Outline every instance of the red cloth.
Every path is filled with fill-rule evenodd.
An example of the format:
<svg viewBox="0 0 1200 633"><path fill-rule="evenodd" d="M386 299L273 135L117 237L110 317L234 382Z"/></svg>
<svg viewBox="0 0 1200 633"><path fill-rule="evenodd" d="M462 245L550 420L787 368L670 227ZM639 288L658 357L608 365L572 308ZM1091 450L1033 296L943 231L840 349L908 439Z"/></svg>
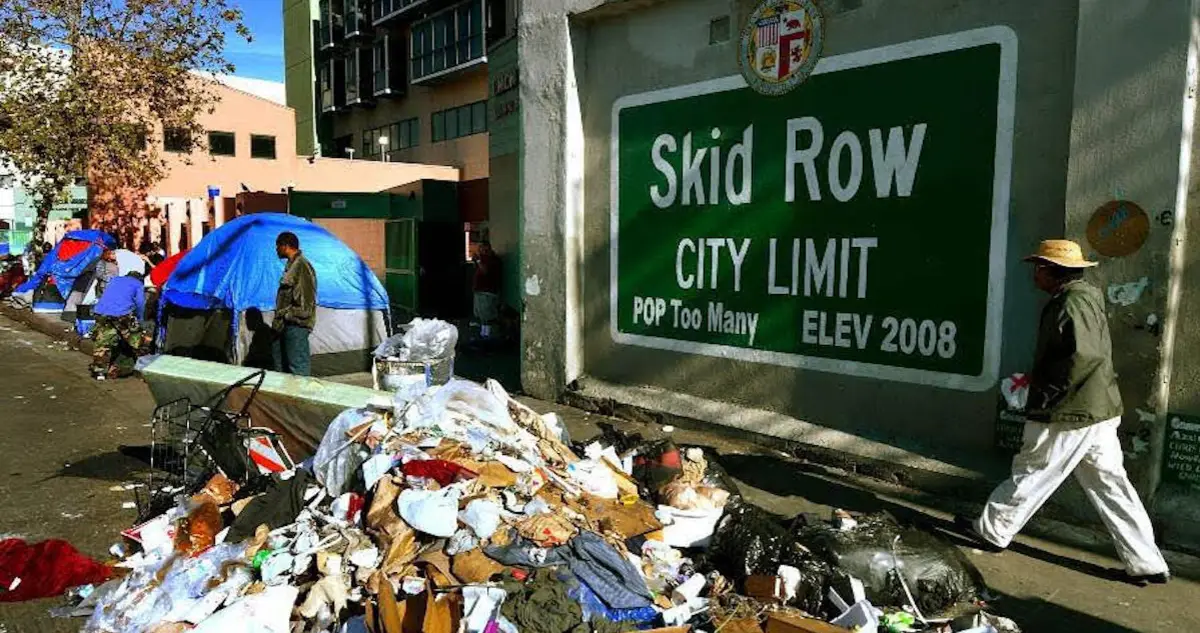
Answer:
<svg viewBox="0 0 1200 633"><path fill-rule="evenodd" d="M150 275L151 282L158 288L162 288L167 281L179 262L189 251L185 250L177 253L169 257L161 262L151 270Z"/></svg>
<svg viewBox="0 0 1200 633"><path fill-rule="evenodd" d="M59 261L66 261L71 259L83 252L92 246L92 242L70 239L64 239L58 244L56 256Z"/></svg>
<svg viewBox="0 0 1200 633"><path fill-rule="evenodd" d="M68 542L54 539L31 545L20 539L7 539L0 542L0 602L14 602L61 595L66 589L81 585L102 583L112 577L112 569L83 555ZM12 591L8 591L15 578L20 578L20 584Z"/></svg>
<svg viewBox="0 0 1200 633"><path fill-rule="evenodd" d="M444 460L434 459L432 460L414 460L402 465L401 470L407 476L431 478L438 482L440 486L445 486L459 479L468 479L476 477L476 473L457 464Z"/></svg>

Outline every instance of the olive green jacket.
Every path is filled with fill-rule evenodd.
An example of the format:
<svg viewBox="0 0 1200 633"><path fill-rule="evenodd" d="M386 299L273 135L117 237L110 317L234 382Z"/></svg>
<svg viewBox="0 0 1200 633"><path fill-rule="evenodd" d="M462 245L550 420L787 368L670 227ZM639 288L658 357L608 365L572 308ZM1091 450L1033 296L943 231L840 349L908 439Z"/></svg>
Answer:
<svg viewBox="0 0 1200 633"><path fill-rule="evenodd" d="M1027 419L1040 422L1078 424L1090 424L1118 417L1124 412L1112 359L1111 342L1105 311L1104 298L1099 289L1083 281L1072 281L1064 285L1051 299L1042 312L1027 409Z"/></svg>
<svg viewBox="0 0 1200 633"><path fill-rule="evenodd" d="M313 329L316 319L316 304L317 282L314 269L301 252L287 262L277 293L275 313L272 326L275 330L282 331L285 324Z"/></svg>

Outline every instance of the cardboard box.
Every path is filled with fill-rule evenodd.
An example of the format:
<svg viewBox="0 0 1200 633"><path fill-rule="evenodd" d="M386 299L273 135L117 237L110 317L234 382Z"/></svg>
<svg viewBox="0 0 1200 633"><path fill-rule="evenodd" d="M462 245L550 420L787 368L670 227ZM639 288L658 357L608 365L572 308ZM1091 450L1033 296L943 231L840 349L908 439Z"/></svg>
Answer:
<svg viewBox="0 0 1200 633"><path fill-rule="evenodd" d="M784 613L772 613L768 615L765 633L852 633L848 630L820 620Z"/></svg>

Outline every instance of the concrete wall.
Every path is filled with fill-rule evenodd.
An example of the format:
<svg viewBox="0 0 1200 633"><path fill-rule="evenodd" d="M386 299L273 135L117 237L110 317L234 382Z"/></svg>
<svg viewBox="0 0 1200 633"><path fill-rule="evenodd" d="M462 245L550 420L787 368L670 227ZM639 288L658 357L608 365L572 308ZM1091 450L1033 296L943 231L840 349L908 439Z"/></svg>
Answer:
<svg viewBox="0 0 1200 633"><path fill-rule="evenodd" d="M737 74L735 40L709 45L709 22L727 14L739 25L752 7L750 3L706 0L699 2L661 2L624 14L601 15L580 21L574 36L584 139L583 302L584 369L589 376L620 384L645 385L775 411L822 425L907 445L955 463L969 464L972 454L990 450L996 406L996 392L971 393L673 353L615 344L609 333L609 146L612 105L621 96ZM860 9L827 15L827 56L992 25L1007 25L1017 33L1020 61L1009 242L1016 251L1027 250L1039 237L1061 233L1070 116L1076 5L1070 0L1038 3L1035 8L1020 0L963 2L913 0L865 3ZM1038 300L1016 260L1008 269L1001 372L1028 367ZM882 416L879 403L893 403Z"/></svg>
<svg viewBox="0 0 1200 633"><path fill-rule="evenodd" d="M294 150L289 150L301 155L311 155L317 145L315 93L315 82L316 78L313 51L313 21L318 17L316 0L283 0L283 5L285 76L287 103L296 113Z"/></svg>
<svg viewBox="0 0 1200 633"><path fill-rule="evenodd" d="M508 305L519 308L521 304L520 244L519 171L519 155L514 153L492 158L490 166L488 213L489 217L489 238L493 248L500 257L503 265L503 278L502 297Z"/></svg>
<svg viewBox="0 0 1200 633"><path fill-rule="evenodd" d="M987 26L1005 25L1016 34L1018 54L1015 113L999 376L1029 369L1041 298L1017 256L1034 248L1038 240L1066 234L1104 264L1089 277L1109 294L1115 356L1127 409L1122 436L1132 477L1154 506L1170 541L1200 543L1191 487L1159 486L1165 420L1170 412L1200 415L1200 364L1192 360L1200 328L1187 327L1200 299L1200 281L1184 243L1196 229L1183 224L1197 184L1189 181L1195 99L1195 9L1190 3L1107 0L864 0L860 2L825 2L825 57ZM1008 457L994 448L998 390L958 391L615 344L609 328L610 142L613 104L622 96L738 74L735 49L742 23L757 3L741 0L528 0L519 24L524 173L538 176L523 179L522 282L526 305L522 370L525 390L542 397L555 397L573 380L619 387L645 388L692 398L698 410L709 403L732 404L716 422L787 438L806 423L907 449L918 456L992 478L1005 471ZM1146 210L1151 228L1143 246L1120 256L1100 256L1086 231L1097 209L1110 200L1130 200ZM1070 485L1055 499L1059 513L1078 521L1096 520L1079 490ZM731 15L734 29L730 41L709 44L709 21ZM1126 292L1146 277L1144 292Z"/></svg>

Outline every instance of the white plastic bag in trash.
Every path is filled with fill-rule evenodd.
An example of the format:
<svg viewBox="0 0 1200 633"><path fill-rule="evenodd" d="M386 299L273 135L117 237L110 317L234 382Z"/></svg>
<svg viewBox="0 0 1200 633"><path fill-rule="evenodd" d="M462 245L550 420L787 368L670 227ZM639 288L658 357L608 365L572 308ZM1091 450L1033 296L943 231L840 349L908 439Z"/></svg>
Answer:
<svg viewBox="0 0 1200 633"><path fill-rule="evenodd" d="M500 525L501 507L494 502L486 499L477 499L470 502L464 510L459 513L460 520L474 532L475 536L482 540L490 539Z"/></svg>
<svg viewBox="0 0 1200 633"><path fill-rule="evenodd" d="M454 534L457 528L458 501L461 493L457 488L451 487L433 491L406 489L400 495L397 501L398 510L401 517L416 530L438 537L449 538Z"/></svg>
<svg viewBox="0 0 1200 633"><path fill-rule="evenodd" d="M662 541L668 545L680 548L707 547L724 511L723 507L710 510L684 510L670 506L659 505L655 515L664 525Z"/></svg>
<svg viewBox="0 0 1200 633"><path fill-rule="evenodd" d="M569 464L567 468L568 475L587 492L600 498L615 499L619 496L619 489L615 474L611 469L598 461L590 459Z"/></svg>
<svg viewBox="0 0 1200 633"><path fill-rule="evenodd" d="M404 361L420 361L440 359L452 354L457 344L459 330L453 325L442 320L417 318L402 327L402 333L389 337L374 350L374 357L379 358L386 358Z"/></svg>
<svg viewBox="0 0 1200 633"><path fill-rule="evenodd" d="M1029 379L1027 375L1023 373L1016 373L1001 380L1001 392L1009 408L1020 412L1026 408L1029 391Z"/></svg>
<svg viewBox="0 0 1200 633"><path fill-rule="evenodd" d="M296 587L288 585L267 587L263 592L246 596L200 623L191 633L289 633L292 608L298 596L299 591Z"/></svg>
<svg viewBox="0 0 1200 633"><path fill-rule="evenodd" d="M326 489L330 496L337 497L350 488L351 483L370 454L365 446L356 442L351 442L347 431L378 418L377 414L365 409L347 409L337 416L329 425L313 458L313 468L316 478Z"/></svg>

